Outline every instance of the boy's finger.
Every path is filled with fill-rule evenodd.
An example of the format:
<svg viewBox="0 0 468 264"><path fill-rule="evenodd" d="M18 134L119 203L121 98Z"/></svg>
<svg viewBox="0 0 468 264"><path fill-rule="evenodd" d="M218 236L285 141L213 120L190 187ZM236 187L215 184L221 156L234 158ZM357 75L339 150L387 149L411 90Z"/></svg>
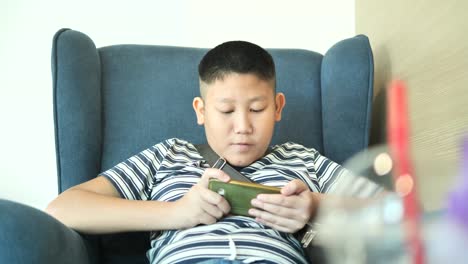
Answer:
<svg viewBox="0 0 468 264"><path fill-rule="evenodd" d="M211 215L209 214L205 214L201 217L200 222L202 224L207 224L205 225L213 224L217 222L217 219Z"/></svg>
<svg viewBox="0 0 468 264"><path fill-rule="evenodd" d="M229 204L224 197L223 197L217 193L210 190L207 190L201 193L201 195L202 199L207 203L214 206L218 207L225 214L229 213L231 208Z"/></svg>
<svg viewBox="0 0 468 264"><path fill-rule="evenodd" d="M202 206L203 210L208 214L213 217L217 219L220 219L224 214L224 212L220 210L217 206L208 203L204 203Z"/></svg>
<svg viewBox="0 0 468 264"><path fill-rule="evenodd" d="M224 202L221 203L217 205L219 209L223 211L224 215L230 214L229 213L231 210L230 204L224 199Z"/></svg>
<svg viewBox="0 0 468 264"><path fill-rule="evenodd" d="M296 179L292 181L291 181L281 189L281 194L288 196L290 195L299 194L307 190L308 190L308 188L306 184L303 181Z"/></svg>
<svg viewBox="0 0 468 264"><path fill-rule="evenodd" d="M207 168L204 172L200 180L200 182L203 186L208 187L208 183L211 178L217 179L221 181L226 182L230 181L230 177L223 171L218 169L212 168Z"/></svg>
<svg viewBox="0 0 468 264"><path fill-rule="evenodd" d="M299 202L298 198L295 196L287 196L280 194L259 194L256 199L252 199L252 204L266 203L270 204L279 205L284 207L293 208L297 207Z"/></svg>
<svg viewBox="0 0 468 264"><path fill-rule="evenodd" d="M296 210L292 208L281 205L269 203L261 202L261 201L257 199L252 199L251 204L255 207L261 209L274 215L280 216L288 218L294 217L296 213Z"/></svg>
<svg viewBox="0 0 468 264"><path fill-rule="evenodd" d="M250 209L249 212L250 215L255 217L257 221L261 223L269 226L280 231L287 232L291 232L291 230L296 229L298 225L299 226L298 222L290 218L281 217L277 215L271 214L270 212L254 209Z"/></svg>

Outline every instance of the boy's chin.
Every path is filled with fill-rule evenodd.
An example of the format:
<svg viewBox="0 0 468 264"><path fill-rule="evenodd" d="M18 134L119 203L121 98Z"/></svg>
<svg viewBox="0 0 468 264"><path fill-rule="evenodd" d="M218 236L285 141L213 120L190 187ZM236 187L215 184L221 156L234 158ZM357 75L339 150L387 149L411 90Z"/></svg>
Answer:
<svg viewBox="0 0 468 264"><path fill-rule="evenodd" d="M228 163L233 166L240 167L245 167L250 165L256 161L257 159L252 157L252 158L243 156L245 157L235 157L227 158Z"/></svg>

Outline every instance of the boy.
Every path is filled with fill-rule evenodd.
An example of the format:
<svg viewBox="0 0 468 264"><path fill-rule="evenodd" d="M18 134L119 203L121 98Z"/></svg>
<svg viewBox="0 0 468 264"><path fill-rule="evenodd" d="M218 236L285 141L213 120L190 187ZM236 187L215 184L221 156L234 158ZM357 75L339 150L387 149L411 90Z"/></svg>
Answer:
<svg viewBox="0 0 468 264"><path fill-rule="evenodd" d="M325 193L333 188L333 184L343 172L339 166L312 149L293 143L287 143L268 149L273 133L275 122L281 121L281 114L286 102L285 96L275 91L275 66L270 54L255 44L239 41L225 42L209 51L199 63L200 95L192 101L198 124L204 125L207 140L212 149L232 166L254 182L281 188L281 194L261 195L251 201L253 208L249 212L252 218L229 215L230 205L222 196L208 189L209 178L228 182L231 178L221 170L210 168L193 144L181 139L169 139L141 152L89 181L65 191L48 206L47 211L71 228L86 233L107 233L127 231L160 231L159 235L152 238L151 249L146 253L151 263L195 263L217 259L261 263L306 263L300 244L293 234L303 228L313 217Z"/></svg>

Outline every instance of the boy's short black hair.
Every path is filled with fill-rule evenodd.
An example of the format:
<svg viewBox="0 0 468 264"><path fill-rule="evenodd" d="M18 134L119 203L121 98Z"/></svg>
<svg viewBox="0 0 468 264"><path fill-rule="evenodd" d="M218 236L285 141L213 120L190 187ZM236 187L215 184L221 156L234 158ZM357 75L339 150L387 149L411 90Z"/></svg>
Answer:
<svg viewBox="0 0 468 264"><path fill-rule="evenodd" d="M234 73L240 73L244 74L249 73L256 75L260 79L266 81L273 81L275 84L275 66L272 56L263 48L255 44L244 41L229 41L219 45L207 52L199 64L198 68L200 80L205 83L210 84L217 80L222 80L227 74Z"/></svg>

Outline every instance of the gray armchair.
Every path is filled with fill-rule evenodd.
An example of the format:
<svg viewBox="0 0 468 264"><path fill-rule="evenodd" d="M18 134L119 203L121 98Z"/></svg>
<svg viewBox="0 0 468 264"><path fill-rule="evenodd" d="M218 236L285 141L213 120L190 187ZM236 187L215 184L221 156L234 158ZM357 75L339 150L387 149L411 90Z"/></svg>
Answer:
<svg viewBox="0 0 468 264"><path fill-rule="evenodd" d="M191 105L192 99L198 94L197 65L207 49L144 45L118 45L96 48L92 40L83 33L68 29L63 29L57 32L53 40L52 65L56 151L59 192L97 176L101 172L136 153L167 138L178 137L197 143L205 142L203 129L197 126ZM316 149L339 164L368 145L372 94L373 90L373 57L367 36L360 35L335 44L325 55L310 51L291 49L270 49L277 67L277 89L286 95L287 105L283 113L283 120L277 125L272 144L288 141L294 141ZM99 236L85 236L69 229L42 211L10 201L0 200L0 263L146 263L145 251L149 248L149 233L134 233Z"/></svg>

